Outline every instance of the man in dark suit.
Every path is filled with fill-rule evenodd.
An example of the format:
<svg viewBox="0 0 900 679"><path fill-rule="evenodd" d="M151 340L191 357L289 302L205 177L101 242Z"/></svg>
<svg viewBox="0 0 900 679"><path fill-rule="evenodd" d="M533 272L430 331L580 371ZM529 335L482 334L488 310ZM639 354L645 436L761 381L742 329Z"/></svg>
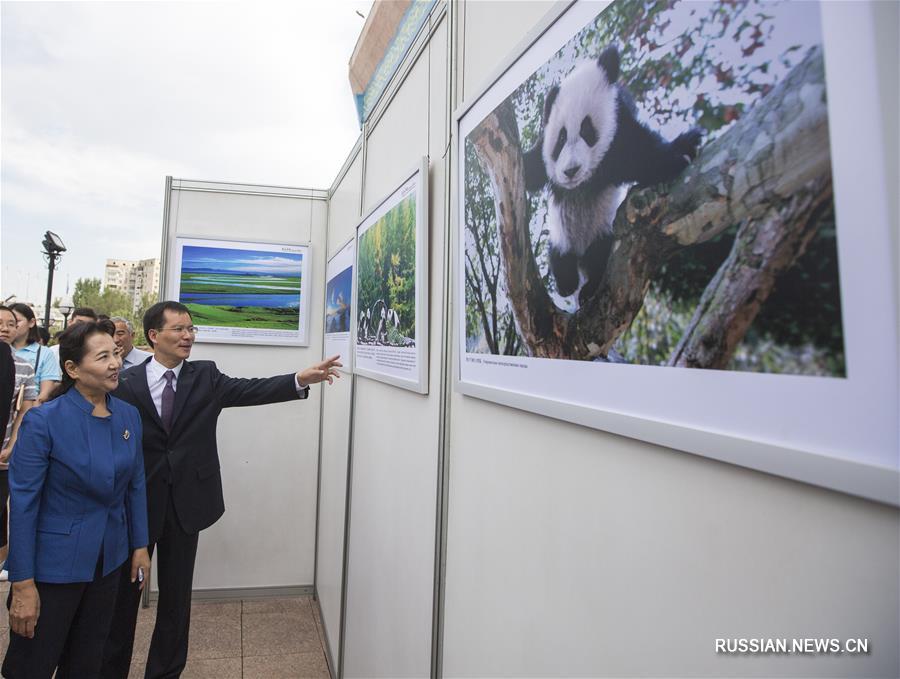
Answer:
<svg viewBox="0 0 900 679"><path fill-rule="evenodd" d="M143 449L146 478L150 550L159 545L157 567L159 591L156 622L146 664L145 679L180 676L186 664L188 644L192 583L199 531L211 526L225 513L216 439L217 418L223 408L266 404L308 398L309 385L338 378L339 357L335 356L298 373L262 379L233 378L220 373L213 361L188 361L196 332L188 307L169 300L152 306L143 318L145 336L154 350L154 357L122 374L116 396L138 407L143 421ZM110 636L105 646L102 676L108 679L126 679L129 673L140 592L123 569Z"/></svg>

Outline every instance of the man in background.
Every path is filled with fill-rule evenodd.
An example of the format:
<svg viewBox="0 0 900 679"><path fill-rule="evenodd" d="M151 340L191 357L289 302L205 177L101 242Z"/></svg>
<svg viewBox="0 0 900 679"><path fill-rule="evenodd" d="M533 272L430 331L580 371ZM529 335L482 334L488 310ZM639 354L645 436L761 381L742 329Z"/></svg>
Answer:
<svg viewBox="0 0 900 679"><path fill-rule="evenodd" d="M3 379L5 383L2 387L4 394L0 407L5 409L3 414L2 445L0 445L0 562L0 581L4 582L8 580L8 573L6 561L8 554L8 542L7 527L8 509L7 502L9 495L8 464L17 436L19 427L26 411L36 404L39 391L34 370L28 360L18 356L13 352L11 356L12 362L11 385L6 381L11 378L4 372L10 368L9 362L5 362ZM0 343L4 348L0 356L10 349L18 328L15 314L10 308L0 305ZM7 390L11 393L9 401L4 397Z"/></svg>
<svg viewBox="0 0 900 679"><path fill-rule="evenodd" d="M68 323L67 327L69 327L85 321L97 321L98 319L97 313L91 307L78 307L73 310L72 316ZM55 363L59 365L59 345L57 344L49 347L49 351L53 354Z"/></svg>
<svg viewBox="0 0 900 679"><path fill-rule="evenodd" d="M122 371L145 362L152 354L134 347L134 329L132 323L128 320L122 317L113 317L109 319L114 323L115 329L114 340L120 352L120 356L123 362Z"/></svg>

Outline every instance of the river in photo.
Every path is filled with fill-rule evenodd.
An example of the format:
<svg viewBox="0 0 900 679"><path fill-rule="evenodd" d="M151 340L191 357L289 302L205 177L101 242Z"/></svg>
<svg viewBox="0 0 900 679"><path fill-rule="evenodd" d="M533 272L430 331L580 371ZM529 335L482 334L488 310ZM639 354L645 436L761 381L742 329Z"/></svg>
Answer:
<svg viewBox="0 0 900 679"><path fill-rule="evenodd" d="M182 293L179 300L184 304L198 304L212 306L257 307L280 308L297 308L299 305L298 294L243 294L221 293Z"/></svg>

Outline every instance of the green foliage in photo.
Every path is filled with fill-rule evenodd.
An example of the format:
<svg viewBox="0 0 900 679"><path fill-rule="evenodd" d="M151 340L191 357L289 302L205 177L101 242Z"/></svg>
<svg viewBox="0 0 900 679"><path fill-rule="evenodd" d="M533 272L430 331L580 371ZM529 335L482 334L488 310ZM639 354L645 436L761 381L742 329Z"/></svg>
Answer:
<svg viewBox="0 0 900 679"><path fill-rule="evenodd" d="M395 311L399 318L398 330L401 336L415 340L416 264L416 202L414 192L394 206L360 237L359 244L357 279L358 290L357 295L358 307L361 312L369 311L379 319L373 318L373 324L380 320L381 301L387 309Z"/></svg>

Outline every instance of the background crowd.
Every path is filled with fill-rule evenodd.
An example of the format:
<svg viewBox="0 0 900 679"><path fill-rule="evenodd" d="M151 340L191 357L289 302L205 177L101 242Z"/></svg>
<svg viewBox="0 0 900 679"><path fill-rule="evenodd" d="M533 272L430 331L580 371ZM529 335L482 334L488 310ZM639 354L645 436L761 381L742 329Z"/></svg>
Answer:
<svg viewBox="0 0 900 679"><path fill-rule="evenodd" d="M216 438L217 419L223 409L307 399L310 385L338 378L338 355L297 372L265 378L234 378L220 372L213 361L188 361L197 332L187 306L167 300L151 306L143 316L143 334L153 352L134 347L135 329L129 318L104 316L87 307L77 308L54 346L47 346L30 307L23 304L0 306L0 408L5 439L0 454L0 539L5 560L2 576L12 582L8 599L10 639L1 674L8 679L126 678L130 672L139 595L149 574L154 547L159 546L157 619L146 662L145 679L180 676L187 660L193 573L199 534L225 513Z"/></svg>

